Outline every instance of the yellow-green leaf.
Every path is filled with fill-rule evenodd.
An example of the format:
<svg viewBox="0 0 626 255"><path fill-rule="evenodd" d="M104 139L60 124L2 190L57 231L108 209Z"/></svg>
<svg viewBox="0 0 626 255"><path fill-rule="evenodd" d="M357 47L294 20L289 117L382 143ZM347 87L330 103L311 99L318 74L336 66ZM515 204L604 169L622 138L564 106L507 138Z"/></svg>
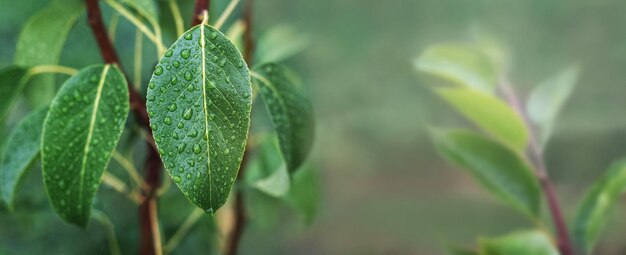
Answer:
<svg viewBox="0 0 626 255"><path fill-rule="evenodd" d="M551 239L546 233L535 230L530 231L522 231L501 237L485 239L481 240L481 255L559 255L559 253Z"/></svg>

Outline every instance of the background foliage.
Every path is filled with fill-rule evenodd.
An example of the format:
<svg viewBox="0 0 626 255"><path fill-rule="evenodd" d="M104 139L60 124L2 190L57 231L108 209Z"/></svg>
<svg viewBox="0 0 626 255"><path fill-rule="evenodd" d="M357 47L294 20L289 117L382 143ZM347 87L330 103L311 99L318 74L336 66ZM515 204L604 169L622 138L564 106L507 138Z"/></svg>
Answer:
<svg viewBox="0 0 626 255"><path fill-rule="evenodd" d="M555 135L546 148L547 162L570 221L583 189L603 174L613 160L626 155L626 119L623 113L625 98L626 35L623 31L625 3L619 0L480 1L438 0L345 0L341 1L266 0L257 2L258 32L279 23L288 23L310 37L309 47L301 56L290 61L311 87L316 111L317 135L313 158L322 173L323 195L320 214L307 231L289 224L266 235L272 219L253 224L244 239L243 253L269 254L308 251L312 254L366 254L391 253L440 254L442 242L474 244L476 235L495 236L507 233L512 229L531 226L529 221L496 202L464 175L438 157L428 137L426 122L470 126L446 104L421 85L433 83L429 77L415 74L411 60L428 46L437 43L469 40L476 31L487 31L508 46L512 58L511 74L518 90L525 95L530 89L572 63L580 63L582 67L579 81L554 128ZM0 211L0 251L14 249L30 254L86 253L92 245L105 246L106 240L102 226L94 222L85 232L63 223L52 211L42 190L40 171L31 171L24 184L27 188L17 195L20 203L13 215ZM12 63L18 33L25 19L37 12L46 1L0 1L0 67ZM97 203L117 224L122 247L132 251L136 250L136 218L128 215L135 206L106 187L102 188ZM101 61L93 40L89 33L84 13L70 32L61 60L66 66L79 67ZM179 192L171 192L164 197L161 207L164 231L171 234L187 214L176 213L181 210L190 211L192 207ZM620 254L624 252L623 238L626 220L613 216L598 245L598 254ZM190 235L176 251L182 254L213 247L198 235ZM116 43L133 42L134 29L126 22L121 22ZM283 215L291 215L288 208L272 208L255 205L259 214L271 215L280 210L274 221L284 221ZM207 234L214 226L209 218L204 218L194 231ZM119 47L122 62L132 63L131 47ZM155 51L145 39L145 60L153 59ZM22 116L28 105L21 100L14 116ZM191 13L191 1L180 1L188 3L180 7L184 13ZM254 197L271 200L269 196L259 193ZM72 248L57 244L73 242ZM253 249L260 244L266 249Z"/></svg>

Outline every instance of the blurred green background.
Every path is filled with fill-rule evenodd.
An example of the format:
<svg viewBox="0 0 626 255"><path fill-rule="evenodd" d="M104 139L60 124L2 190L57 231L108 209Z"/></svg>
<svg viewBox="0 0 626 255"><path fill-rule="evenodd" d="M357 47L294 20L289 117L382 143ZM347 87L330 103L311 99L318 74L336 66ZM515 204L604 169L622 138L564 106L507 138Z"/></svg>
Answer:
<svg viewBox="0 0 626 255"><path fill-rule="evenodd" d="M443 254L442 245L449 242L471 245L477 237L504 234L516 229L532 227L532 223L497 202L479 188L468 175L443 161L435 152L426 132L428 125L442 126L467 125L452 109L431 94L426 86L437 82L414 70L412 60L427 46L438 43L471 41L473 29L479 28L497 38L508 48L511 59L510 74L517 90L524 95L539 82L573 63L581 63L582 71L579 82L556 125L555 134L546 151L547 163L569 220L582 192L615 160L626 156L626 71L626 2L621 0L387 0L256 0L255 5L255 32L258 36L277 24L289 24L310 37L310 46L300 55L288 60L303 77L312 94L317 120L317 135L312 159L322 177L322 199L317 217L308 228L290 216L272 223L251 224L244 237L242 254ZM0 254L108 254L103 227L94 221L85 231L63 223L51 210L41 187L41 177L38 169L31 173L25 182L26 188L18 196L16 213L0 212ZM23 23L46 4L47 0L12 1L2 0L0 6L0 68L12 63L17 37ZM124 198L105 188L101 188L102 197L95 205L111 215L126 251L133 252L136 246L135 209ZM83 14L72 30L60 64L78 68L101 61ZM625 208L623 200L598 244L597 254L625 254L626 219L622 216ZM192 208L177 191L172 191L160 203L166 234L171 234ZM200 254L215 246L202 237L214 227L210 219L205 219L174 253L179 254ZM132 66L134 27L122 20L116 43L126 67ZM180 0L187 23L193 4L191 0ZM152 46L145 48L146 61L155 58ZM215 9L223 8L226 0L213 0ZM146 63L144 77L148 77L151 67ZM112 13L106 6L105 18Z"/></svg>

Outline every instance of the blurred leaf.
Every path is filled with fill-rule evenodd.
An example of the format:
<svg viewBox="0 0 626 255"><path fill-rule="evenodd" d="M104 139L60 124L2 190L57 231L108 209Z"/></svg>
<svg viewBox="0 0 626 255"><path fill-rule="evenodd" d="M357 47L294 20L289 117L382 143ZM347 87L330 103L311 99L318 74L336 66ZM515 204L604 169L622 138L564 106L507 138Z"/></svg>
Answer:
<svg viewBox="0 0 626 255"><path fill-rule="evenodd" d="M157 22L159 16L158 14L157 7L156 3L152 0L116 0L123 4L128 6L132 9L137 12L142 16L146 18L152 19Z"/></svg>
<svg viewBox="0 0 626 255"><path fill-rule="evenodd" d="M123 130L129 110L127 85L124 76L117 67L109 65L97 65L82 69L74 76L64 83L51 105L44 124L42 139L42 167L45 185L49 198L55 211L65 220L81 227L85 227L90 217L91 207L103 173Z"/></svg>
<svg viewBox="0 0 626 255"><path fill-rule="evenodd" d="M50 64L58 64L61 53L67 37L76 20L83 11L84 1L54 1L45 8L40 11L35 15L28 19L21 31L17 42L14 61L17 65L25 67ZM54 95L55 90L54 81L54 75L50 74L36 76L32 81L26 92L28 98L35 107L42 107L47 105Z"/></svg>
<svg viewBox="0 0 626 255"><path fill-rule="evenodd" d="M301 168L292 175L291 187L286 197L286 199L291 206L303 216L305 223L310 224L316 216L319 207L321 191L320 186L319 173L309 164L304 163Z"/></svg>
<svg viewBox="0 0 626 255"><path fill-rule="evenodd" d="M250 120L251 104L251 88L249 71L239 51L221 32L210 26L200 25L192 28L186 32L168 49L157 65L148 86L147 99L147 107L154 137L166 169L176 184L190 201L207 212L215 211L224 204L235 181L246 145Z"/></svg>
<svg viewBox="0 0 626 255"><path fill-rule="evenodd" d="M559 255L558 251L555 247L550 238L544 232L538 231L522 231L498 238L481 240L482 255Z"/></svg>
<svg viewBox="0 0 626 255"><path fill-rule="evenodd" d="M0 124L4 123L5 119L10 111L15 100L18 96L24 87L28 79L28 73L27 69L14 66L7 66L7 67L0 69Z"/></svg>
<svg viewBox="0 0 626 255"><path fill-rule="evenodd" d="M298 54L308 47L310 41L309 37L299 31L299 30L292 26L287 24L283 24L272 27L259 38L255 55L255 62L259 63L280 62L293 56Z"/></svg>
<svg viewBox="0 0 626 255"><path fill-rule="evenodd" d="M418 70L432 74L470 88L484 92L491 93L497 84L499 72L490 59L483 51L476 47L470 45L460 44L444 44L430 47L425 50L424 53L417 58L414 64Z"/></svg>
<svg viewBox="0 0 626 255"><path fill-rule="evenodd" d="M528 131L524 122L520 116L504 102L494 96L465 88L440 88L435 91L449 103L466 117L495 138L505 144L509 145L517 151L523 151L526 147L528 136Z"/></svg>
<svg viewBox="0 0 626 255"><path fill-rule="evenodd" d="M0 161L0 191L3 199L12 211L14 197L18 184L23 175L31 163L39 153L41 142L41 134L43 123L47 113L47 109L41 109L29 113L24 119L20 121L9 136Z"/></svg>
<svg viewBox="0 0 626 255"><path fill-rule="evenodd" d="M313 115L311 103L294 81L289 77L288 70L283 66L275 64L265 64L254 70L260 75L253 75L253 83L258 86L259 92L268 111L277 134L281 151L284 158L287 164L287 169L291 172L295 171L302 163L306 158L312 146L314 131Z"/></svg>
<svg viewBox="0 0 626 255"><path fill-rule="evenodd" d="M260 191L268 195L275 197L280 197L286 194L289 189L290 179L286 166L277 148L277 139L275 135L270 135L272 136L265 137L264 140L258 148L253 160L249 165L245 177L247 182Z"/></svg>
<svg viewBox="0 0 626 255"><path fill-rule="evenodd" d="M595 183L585 196L578 208L577 211L573 229L573 236L578 247L587 253L591 253L593 247L608 219L608 215L611 209L620 196L626 189L626 161L622 160L612 165L602 178Z"/></svg>
<svg viewBox="0 0 626 255"><path fill-rule="evenodd" d="M448 160L469 171L483 187L508 205L534 218L539 217L540 201L541 193L536 179L533 175L529 166L518 154L508 148L494 141L477 134L466 131L433 131L432 135L438 151Z"/></svg>
<svg viewBox="0 0 626 255"><path fill-rule="evenodd" d="M545 145L550 135L555 120L561 109L565 103L577 81L580 70L577 66L573 66L566 69L555 76L550 78L539 85L531 92L527 106L527 110L529 117L532 122L540 127L541 131L541 144Z"/></svg>
<svg viewBox="0 0 626 255"><path fill-rule="evenodd" d="M478 255L478 253L474 251L468 249L456 247L457 246L448 246L450 245L446 246L446 250L445 254L448 255Z"/></svg>

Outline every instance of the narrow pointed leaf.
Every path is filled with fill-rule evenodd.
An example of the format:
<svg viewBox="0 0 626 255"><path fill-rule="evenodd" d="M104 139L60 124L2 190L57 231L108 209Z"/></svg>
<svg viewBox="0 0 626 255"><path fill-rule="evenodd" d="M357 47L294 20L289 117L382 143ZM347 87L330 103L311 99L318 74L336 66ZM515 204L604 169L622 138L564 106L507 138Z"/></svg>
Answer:
<svg viewBox="0 0 626 255"><path fill-rule="evenodd" d="M430 47L421 55L416 59L414 65L418 70L432 74L478 91L491 93L496 85L499 71L491 61L489 56L483 52L480 48L469 45L457 44L444 44Z"/></svg>
<svg viewBox="0 0 626 255"><path fill-rule="evenodd" d="M543 82L534 89L531 94L527 106L527 110L529 118L532 122L539 126L541 130L541 143L545 145L550 135L554 122L574 87L578 78L578 75L580 71L578 67L574 66L567 69L559 73L555 76Z"/></svg>
<svg viewBox="0 0 626 255"><path fill-rule="evenodd" d="M18 184L21 178L32 162L39 154L41 142L41 134L43 123L47 113L47 109L42 109L32 112L21 121L17 125L9 136L2 155L0 158L0 192L5 203L12 209L13 205L14 195Z"/></svg>
<svg viewBox="0 0 626 255"><path fill-rule="evenodd" d="M543 232L534 230L536 231L526 231L514 233L506 236L490 239L485 239L481 241L481 248L482 252L479 254L486 255L559 255L558 251L548 235Z"/></svg>
<svg viewBox="0 0 626 255"><path fill-rule="evenodd" d="M199 25L184 33L166 52L156 67L148 87L147 106L154 137L166 169L176 184L191 202L208 212L215 211L223 205L236 178L245 148L250 121L251 99L251 86L249 72L240 52L221 32L207 25Z"/></svg>
<svg viewBox="0 0 626 255"><path fill-rule="evenodd" d="M288 70L284 66L273 64L265 64L254 70L260 75L254 76L253 82L259 87L259 93L262 97L271 118L278 137L281 151L286 162L289 171L293 172L302 164L310 150L313 139L314 128L312 107L310 102L301 89L289 76Z"/></svg>
<svg viewBox="0 0 626 255"><path fill-rule="evenodd" d="M17 42L14 63L20 66L31 66L51 64L58 64L67 37L72 27L84 9L84 1L69 0L67 1L53 1L43 9L29 19L21 31ZM54 82L54 75L50 74L43 74L34 77L26 90L26 96L34 106L39 107L46 106L54 96L55 89Z"/></svg>
<svg viewBox="0 0 626 255"><path fill-rule="evenodd" d="M127 85L124 77L117 67L110 65L98 65L85 68L65 82L51 104L49 112L44 123L42 139L42 165L44 181L47 193L54 209L64 220L82 227L86 226L89 218L94 197L113 151L117 144L123 130L129 110Z"/></svg>
<svg viewBox="0 0 626 255"><path fill-rule="evenodd" d="M473 176L483 187L508 205L532 217L538 217L540 205L540 188L527 163L516 153L509 148L489 139L477 134L465 131L433 131L433 138L438 151L448 160L470 172Z"/></svg>
<svg viewBox="0 0 626 255"><path fill-rule="evenodd" d="M620 196L626 189L626 161L619 161L612 166L601 179L596 182L585 196L578 208L573 229L573 235L575 242L581 250L591 254L594 245L600 236L601 231L609 219L609 212Z"/></svg>
<svg viewBox="0 0 626 255"><path fill-rule="evenodd" d="M501 100L491 95L463 88L440 88L435 91L452 106L470 120L495 138L503 143L511 146L518 151L523 151L526 147L528 136L528 131L521 117L514 110Z"/></svg>
<svg viewBox="0 0 626 255"><path fill-rule="evenodd" d="M27 69L15 66L8 66L0 70L0 123L3 123L5 119L10 111L15 100L21 92L28 79L28 73Z"/></svg>

